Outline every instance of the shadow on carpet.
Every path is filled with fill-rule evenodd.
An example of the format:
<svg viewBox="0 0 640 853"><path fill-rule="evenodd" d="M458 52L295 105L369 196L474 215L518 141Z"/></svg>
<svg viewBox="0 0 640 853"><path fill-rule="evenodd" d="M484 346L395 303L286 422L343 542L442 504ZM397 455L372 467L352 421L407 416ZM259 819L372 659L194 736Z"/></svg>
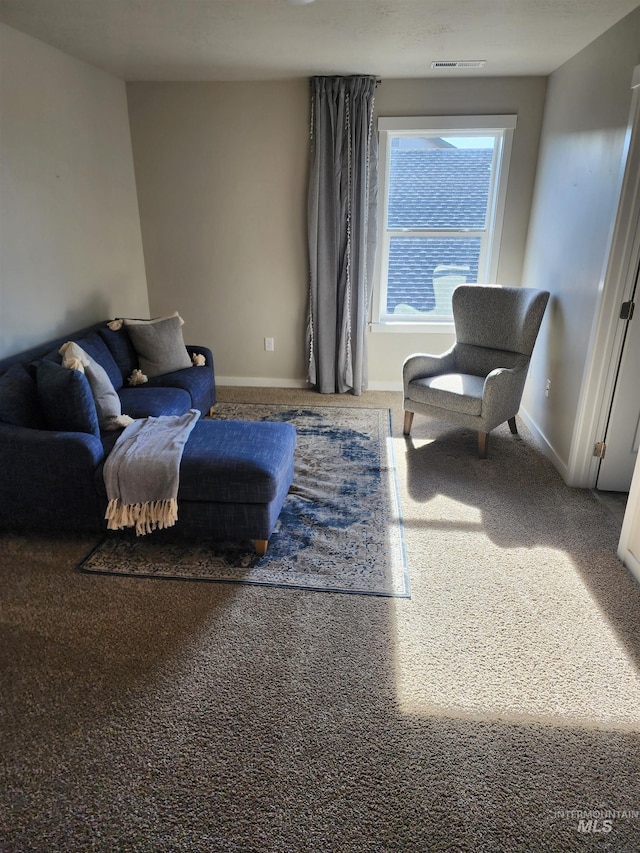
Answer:
<svg viewBox="0 0 640 853"><path fill-rule="evenodd" d="M222 403L216 406L215 415L217 419L286 421L295 424L298 442L293 482L265 556L257 557L252 543L189 542L170 529L139 538L131 531L108 534L78 568L83 572L149 578L236 583L407 598L410 593L388 409L300 407Z"/></svg>

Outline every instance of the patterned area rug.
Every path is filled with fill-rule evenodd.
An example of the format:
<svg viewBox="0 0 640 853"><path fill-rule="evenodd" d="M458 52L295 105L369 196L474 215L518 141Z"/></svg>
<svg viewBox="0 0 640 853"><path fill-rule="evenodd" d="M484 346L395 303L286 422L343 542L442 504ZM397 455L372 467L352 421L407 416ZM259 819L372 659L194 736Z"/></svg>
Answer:
<svg viewBox="0 0 640 853"><path fill-rule="evenodd" d="M85 572L143 577L242 583L394 597L410 597L390 426L390 410L337 407L303 407L222 403L216 406L215 417L230 420L266 420L289 421L296 426L298 442L293 482L265 556L258 558L251 543L186 542L168 530L137 538L131 532L108 534L78 568Z"/></svg>

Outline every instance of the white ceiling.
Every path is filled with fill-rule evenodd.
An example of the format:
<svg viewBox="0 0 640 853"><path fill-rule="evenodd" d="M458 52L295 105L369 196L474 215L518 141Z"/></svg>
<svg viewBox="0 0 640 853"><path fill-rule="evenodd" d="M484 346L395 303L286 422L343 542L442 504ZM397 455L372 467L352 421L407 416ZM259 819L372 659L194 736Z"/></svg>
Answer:
<svg viewBox="0 0 640 853"><path fill-rule="evenodd" d="M285 0L0 0L1 21L126 80L268 80L323 74L372 74L382 77L548 75L640 4L636 0L316 0L310 5L293 5ZM482 70L430 70L432 60L487 60Z"/></svg>

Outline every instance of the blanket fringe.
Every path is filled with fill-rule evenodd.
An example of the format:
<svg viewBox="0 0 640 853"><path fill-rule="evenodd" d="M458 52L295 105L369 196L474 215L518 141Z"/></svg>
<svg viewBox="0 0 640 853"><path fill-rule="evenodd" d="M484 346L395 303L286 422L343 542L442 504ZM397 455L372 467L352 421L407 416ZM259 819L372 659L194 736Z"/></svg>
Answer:
<svg viewBox="0 0 640 853"><path fill-rule="evenodd" d="M111 530L119 530L129 527L135 527L137 536L148 534L157 529L164 529L175 525L178 515L178 504L177 499L169 499L126 505L116 498L109 501L105 515L107 522L107 528Z"/></svg>

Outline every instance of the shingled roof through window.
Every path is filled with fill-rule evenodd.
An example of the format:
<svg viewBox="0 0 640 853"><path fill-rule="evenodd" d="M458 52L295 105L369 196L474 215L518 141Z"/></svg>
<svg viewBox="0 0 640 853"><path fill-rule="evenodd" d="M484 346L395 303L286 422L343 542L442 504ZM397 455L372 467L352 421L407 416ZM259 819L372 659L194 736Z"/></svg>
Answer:
<svg viewBox="0 0 640 853"><path fill-rule="evenodd" d="M421 149L394 147L391 152L391 171L387 223L389 229L419 229L436 230L483 229L485 221L493 155L492 149L457 148L446 146ZM409 237L393 236L390 242L389 265L387 287L387 313L431 312L439 302L450 300L450 292L457 283L477 281L480 244L480 237Z"/></svg>

